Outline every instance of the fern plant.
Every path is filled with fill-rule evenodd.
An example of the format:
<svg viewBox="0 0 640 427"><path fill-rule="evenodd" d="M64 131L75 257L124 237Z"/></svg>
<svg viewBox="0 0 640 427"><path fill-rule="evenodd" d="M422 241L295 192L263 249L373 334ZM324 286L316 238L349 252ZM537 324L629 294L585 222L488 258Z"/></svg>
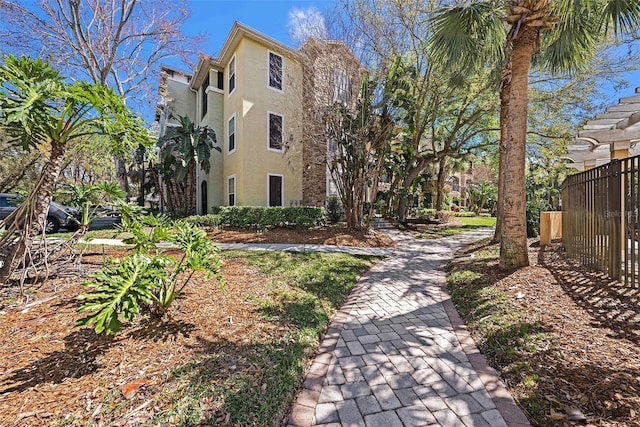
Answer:
<svg viewBox="0 0 640 427"><path fill-rule="evenodd" d="M94 288L93 292L80 295L79 299L87 301L78 311L85 312L90 311L94 313L79 320L77 326L93 324L96 333L118 333L124 319L131 324L144 306L152 307L151 313L163 316L188 284L196 271L203 271L207 280L214 276L223 288L224 282L220 272L222 262L219 257L217 246L207 238L203 230L184 222L176 223L171 231L162 215L147 215L139 222L133 221L125 226L134 236L129 240L136 245L134 253L105 267L90 277L94 279L83 284ZM177 244L184 254L179 261L163 255L157 245L164 237L170 241ZM154 255L150 255L149 251L154 251Z"/></svg>
<svg viewBox="0 0 640 427"><path fill-rule="evenodd" d="M93 281L87 282L83 285L94 287L94 292L80 295L78 299L87 301L78 311L83 312L91 311L96 312L77 321L76 326L94 324L96 333L117 333L122 325L121 317L130 322L134 322L135 316L139 314L141 303L151 303L155 298L153 291L159 284L163 282L166 275L164 260L159 257L151 257L146 254L134 253L127 256L118 262L107 266L92 275Z"/></svg>
<svg viewBox="0 0 640 427"><path fill-rule="evenodd" d="M178 244L183 253L182 257L165 281L160 285L155 293L155 303L161 314L165 314L169 307L181 293L196 271L203 271L208 281L213 275L223 288L225 283L220 273L222 262L218 255L218 247L206 237L206 233L202 230L185 222L176 223L172 241ZM186 272L188 275L180 285L179 281L179 275Z"/></svg>

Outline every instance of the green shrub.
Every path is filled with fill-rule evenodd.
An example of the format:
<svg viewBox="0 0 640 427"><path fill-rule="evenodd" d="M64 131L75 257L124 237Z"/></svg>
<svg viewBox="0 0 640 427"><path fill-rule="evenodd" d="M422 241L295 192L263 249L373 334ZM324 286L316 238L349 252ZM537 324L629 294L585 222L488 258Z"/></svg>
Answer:
<svg viewBox="0 0 640 427"><path fill-rule="evenodd" d="M139 212L126 220L122 217L121 223L116 226L116 236L123 233L129 233L133 236L123 239L124 243L134 245L135 252L148 252L156 249L158 243L170 239L171 219L164 213L143 215Z"/></svg>
<svg viewBox="0 0 640 427"><path fill-rule="evenodd" d="M413 209L412 210L412 215L420 219L430 220L435 218L437 213L436 209L426 208L415 208Z"/></svg>
<svg viewBox="0 0 640 427"><path fill-rule="evenodd" d="M326 208L327 218L330 223L335 223L341 220L341 219L344 214L344 209L341 202L340 198L337 196L328 196L326 202Z"/></svg>
<svg viewBox="0 0 640 427"><path fill-rule="evenodd" d="M198 227L202 227L217 228L221 225L222 218L220 214L208 214L206 215L198 215L190 216L184 219L185 222Z"/></svg>
<svg viewBox="0 0 640 427"><path fill-rule="evenodd" d="M296 226L299 228L309 228L314 226L314 222L312 218L311 217L300 215L297 219Z"/></svg>
<svg viewBox="0 0 640 427"><path fill-rule="evenodd" d="M94 313L77 321L76 326L95 324L94 328L96 333L117 333L122 325L121 317L132 323L140 311L141 303L150 303L153 299L153 290L158 280L157 275L164 270L163 265L163 259L136 252L119 261L106 266L91 276L93 280L83 284L93 287L95 292L80 295L78 299L86 302L78 311L83 312L90 311Z"/></svg>
<svg viewBox="0 0 640 427"><path fill-rule="evenodd" d="M223 287L224 282L220 274L221 263L216 245L206 237L206 232L185 221L173 224L174 228L170 229L160 216L147 215L137 225L129 224L127 231L132 232L131 243L135 244L135 252L117 261L113 261L91 276L92 280L83 285L94 288L93 292L82 294L77 298L86 302L78 311L92 313L76 322L76 326L93 324L96 333L117 334L122 324L122 319L132 323L143 306L151 306L151 313L163 316L188 283L194 271L203 271L208 279L214 276ZM184 254L180 260L162 255L158 246L160 236L178 245ZM189 272L181 283L178 276L185 272ZM145 224L149 231L144 232L141 224Z"/></svg>
<svg viewBox="0 0 640 427"><path fill-rule="evenodd" d="M475 217L476 215L474 212L470 211L458 211L460 212L455 212L455 216L458 217Z"/></svg>
<svg viewBox="0 0 640 427"><path fill-rule="evenodd" d="M216 220L219 226L253 229L265 229L283 226L296 227L310 227L314 225L320 225L325 223L325 214L324 209L320 208L300 206L288 207L267 207L245 206L227 206L216 208Z"/></svg>

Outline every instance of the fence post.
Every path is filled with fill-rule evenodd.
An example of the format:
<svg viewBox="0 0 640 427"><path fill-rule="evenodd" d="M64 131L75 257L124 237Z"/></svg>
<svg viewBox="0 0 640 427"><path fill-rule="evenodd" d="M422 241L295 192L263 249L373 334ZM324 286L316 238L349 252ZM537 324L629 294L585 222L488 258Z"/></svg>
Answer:
<svg viewBox="0 0 640 427"><path fill-rule="evenodd" d="M613 232L609 237L613 237L609 249L610 262L609 265L609 275L618 281L621 277L622 252L626 247L626 234L623 226L625 210L623 192L625 187L624 182L624 175L622 172L622 163L620 159L615 159L610 162L611 170L607 194L609 201L608 206L610 219L613 224ZM612 207L617 211L611 211Z"/></svg>

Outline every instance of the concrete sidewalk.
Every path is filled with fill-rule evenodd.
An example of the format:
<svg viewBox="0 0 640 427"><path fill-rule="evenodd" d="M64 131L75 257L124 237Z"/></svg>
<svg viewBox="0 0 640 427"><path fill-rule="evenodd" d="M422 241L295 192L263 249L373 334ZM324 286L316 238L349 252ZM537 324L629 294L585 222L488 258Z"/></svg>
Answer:
<svg viewBox="0 0 640 427"><path fill-rule="evenodd" d="M257 250L274 251L297 252L317 252L340 253L346 253L356 255L362 255L379 256L383 257L391 255L394 251L393 248L367 247L344 246L330 245L304 244L267 244L245 243L216 243L222 250ZM128 246L119 239L111 239L98 238L80 242L96 245L119 246ZM172 244L167 243L157 245L163 247L168 247Z"/></svg>
<svg viewBox="0 0 640 427"><path fill-rule="evenodd" d="M394 255L377 264L359 281L348 300L334 318L315 358L288 421L289 426L327 425L332 426L420 426L424 425L459 426L529 426L527 419L516 405L493 369L488 366L469 335L446 292L444 268L457 249L492 234L491 229L482 229L438 240L418 240L400 232L390 231L398 245Z"/></svg>

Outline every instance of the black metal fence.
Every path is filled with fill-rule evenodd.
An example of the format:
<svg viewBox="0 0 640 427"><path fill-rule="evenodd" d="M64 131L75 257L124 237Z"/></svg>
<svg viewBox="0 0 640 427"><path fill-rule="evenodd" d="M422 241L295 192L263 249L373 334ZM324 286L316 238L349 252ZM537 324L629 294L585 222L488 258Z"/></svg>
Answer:
<svg viewBox="0 0 640 427"><path fill-rule="evenodd" d="M640 156L616 160L599 167L567 177L562 186L563 214L563 244L569 256L585 265L596 268L615 279L620 280L635 287L639 287L638 272L639 256L638 245L640 224L638 214L640 207Z"/></svg>

